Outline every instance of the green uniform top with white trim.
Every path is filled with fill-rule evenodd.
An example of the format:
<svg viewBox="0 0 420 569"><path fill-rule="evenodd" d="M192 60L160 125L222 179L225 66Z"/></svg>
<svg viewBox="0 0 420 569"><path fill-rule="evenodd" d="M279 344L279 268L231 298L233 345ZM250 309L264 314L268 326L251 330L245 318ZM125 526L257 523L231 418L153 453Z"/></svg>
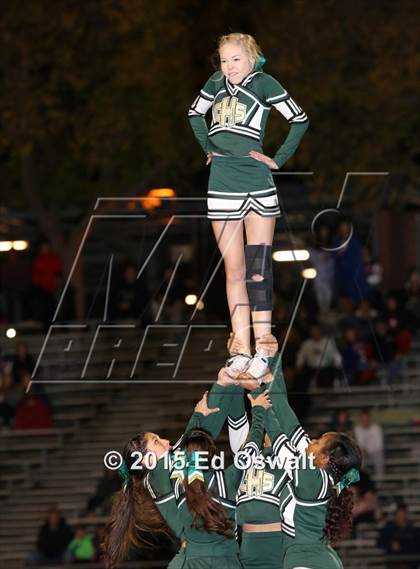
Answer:
<svg viewBox="0 0 420 569"><path fill-rule="evenodd" d="M247 523L254 524L264 524L280 522L280 498L285 487L289 481L289 477L286 471L278 466L281 461L277 457L272 455L272 447L264 449L261 454L264 459L265 465L263 469L252 466L245 472L237 493L237 524L242 525ZM275 412L280 413L282 406L282 397L287 394L281 364L280 354L276 354L275 358L270 358L269 364L273 374L273 381L270 385L269 390L270 396ZM280 416L281 427L285 429L297 443L298 449L308 444L308 438L299 424L296 416L289 407L289 412L282 412ZM264 390L261 387L258 391Z"/></svg>
<svg viewBox="0 0 420 569"><path fill-rule="evenodd" d="M285 468L265 468L265 472L274 474L276 483L280 480L281 490L278 496L280 507L280 516L282 524L283 540L278 548L278 564L285 569L292 569L296 567L303 567L311 569L343 569L341 561L334 549L323 542L323 533L328 505L328 499L331 494L333 481L325 471L318 469L309 473L303 469L309 438L300 424L296 415L288 402L286 385L282 371L280 354L276 354L274 358L270 358L270 365L273 375L273 379L268 388L273 406L266 414L266 428L274 447L264 450L263 454L268 458L271 451L275 453L271 457L282 463L287 459L293 458L300 468L296 474L293 470ZM237 506L238 524L249 523L268 523L279 520L274 518L272 508L267 504L267 518L255 497L248 502ZM266 566L276 566L275 562L270 564L266 562ZM286 432L288 436L287 441L283 438Z"/></svg>
<svg viewBox="0 0 420 569"><path fill-rule="evenodd" d="M301 425L295 413L288 402L288 398L287 389L282 369L282 363L280 354L278 352L273 358L269 358L269 366L273 376L273 381L268 386L269 395L272 402L272 409L278 421L278 427L282 433L287 434L291 444L297 449L300 454L304 453L307 447L310 442L310 438Z"/></svg>
<svg viewBox="0 0 420 569"><path fill-rule="evenodd" d="M232 540L216 533L210 533L202 528L198 529L192 527L193 516L187 507L183 484L178 479L173 486L179 511L184 524L184 535L189 545L194 544L206 545L209 549L207 555L227 555L228 551L237 552L237 543L233 536ZM210 469L204 472L204 479L209 489L213 494L215 501L223 505L227 514L232 520L234 530L236 525L236 495L244 470L233 464L223 471L214 470ZM259 452L263 439L265 410L260 406L252 408L252 418L251 427L246 441L237 459L242 464L256 456Z"/></svg>
<svg viewBox="0 0 420 569"><path fill-rule="evenodd" d="M246 76L240 84L232 84L219 70L210 77L189 109L188 116L195 136L204 151L226 156L247 156L252 149L261 152L266 123L272 107L276 108L289 122L290 128L288 135L273 158L280 169L295 152L309 124L306 114L296 103L278 81L271 76L261 71L255 71ZM209 130L204 115L212 108L211 126Z"/></svg>
<svg viewBox="0 0 420 569"><path fill-rule="evenodd" d="M204 416L200 413L193 413L188 423L184 434L194 428L202 428L208 431L214 439L218 437L226 419L232 422L233 427L229 426L230 444L234 450L245 439L249 429L243 403L243 389L238 386L224 386L214 383L208 395L208 408L220 408L219 412ZM182 538L184 534L183 523L180 519L171 482L167 475L168 458L164 456L157 463L156 468L150 471L146 476L144 482L166 522L178 538ZM173 446L174 450L178 449L184 436L183 434Z"/></svg>
<svg viewBox="0 0 420 569"><path fill-rule="evenodd" d="M282 531L291 539L285 544L298 544L322 543L329 499L332 494L333 478L323 469L316 466L312 468L305 451L309 441L289 404L287 397L286 387L280 375L276 374L275 378L270 387L270 392L274 407L266 413L266 430L272 442L273 454L279 458L289 478L289 482L284 487L280 497L280 512L282 524Z"/></svg>
<svg viewBox="0 0 420 569"><path fill-rule="evenodd" d="M238 547L234 532L231 539L216 533L211 533L202 528L197 529L192 527L193 518L187 506L183 485L178 479L174 482L170 480L171 471L166 466L163 458L158 461L157 467L146 477L149 490L155 502L168 524L177 536L187 540L187 554L192 557L237 555ZM236 503L235 499L237 490L243 473L242 469L234 464L223 471L219 471L210 469L203 472L206 484L213 494L213 499L224 506L227 514L232 520L234 529L235 523ZM250 460L257 455L262 442L265 410L259 406L253 408L251 428L246 442L241 452L241 457L238 462ZM195 413L188 424L189 428L201 428L201 420L205 418L199 413Z"/></svg>

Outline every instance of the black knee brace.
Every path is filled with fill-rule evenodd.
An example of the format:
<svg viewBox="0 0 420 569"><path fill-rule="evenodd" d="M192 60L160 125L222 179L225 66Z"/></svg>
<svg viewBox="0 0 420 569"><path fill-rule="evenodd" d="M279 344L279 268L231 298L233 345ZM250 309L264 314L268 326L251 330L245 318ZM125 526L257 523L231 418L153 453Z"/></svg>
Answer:
<svg viewBox="0 0 420 569"><path fill-rule="evenodd" d="M245 245L245 252L246 274L246 283L251 311L271 311L273 308L273 284L272 261L272 245L260 244L262 245Z"/></svg>

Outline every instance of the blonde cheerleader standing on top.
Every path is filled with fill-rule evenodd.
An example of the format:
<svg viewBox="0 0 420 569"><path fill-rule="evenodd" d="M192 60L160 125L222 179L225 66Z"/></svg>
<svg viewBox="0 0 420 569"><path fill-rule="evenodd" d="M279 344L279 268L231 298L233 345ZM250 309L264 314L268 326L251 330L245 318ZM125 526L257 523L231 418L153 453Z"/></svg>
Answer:
<svg viewBox="0 0 420 569"><path fill-rule="evenodd" d="M221 68L210 77L189 110L189 118L194 134L207 156L207 164L211 164L208 188L208 215L225 264L227 296L233 333L229 348L230 354L226 366L233 378L246 371L255 378L262 378L268 370L267 361L263 354L251 355L250 322L252 318L255 340L271 332L273 286L272 263L272 246L276 217L280 216L277 192L270 170L279 170L295 152L309 124L307 116L277 80L262 71L265 60L254 38L248 34L234 33L219 38L218 51ZM262 145L267 118L272 106L288 120L290 127L287 137L272 159L263 153ZM204 116L211 109L211 123L209 129Z"/></svg>

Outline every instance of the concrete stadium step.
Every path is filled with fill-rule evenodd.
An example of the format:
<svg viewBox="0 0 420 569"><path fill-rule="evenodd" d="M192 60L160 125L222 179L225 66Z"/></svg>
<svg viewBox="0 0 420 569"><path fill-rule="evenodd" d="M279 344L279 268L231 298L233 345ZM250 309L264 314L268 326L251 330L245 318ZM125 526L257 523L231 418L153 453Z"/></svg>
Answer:
<svg viewBox="0 0 420 569"><path fill-rule="evenodd" d="M93 494L96 485L93 483L79 486L75 489L74 487L62 487L60 493L60 499L70 500L73 497L80 500L86 495ZM49 488L41 489L37 488L31 492L31 496L28 496L26 500L26 504L32 504L34 507L38 504L44 504L49 500L54 501L57 496L57 490L53 488ZM15 496L8 501L8 508L19 508L24 505L19 501L19 497Z"/></svg>

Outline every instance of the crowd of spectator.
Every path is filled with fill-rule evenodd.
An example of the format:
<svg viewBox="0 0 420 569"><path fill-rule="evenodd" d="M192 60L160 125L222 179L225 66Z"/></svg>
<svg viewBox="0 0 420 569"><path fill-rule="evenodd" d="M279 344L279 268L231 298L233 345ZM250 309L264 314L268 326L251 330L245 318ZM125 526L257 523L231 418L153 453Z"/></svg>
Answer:
<svg viewBox="0 0 420 569"><path fill-rule="evenodd" d="M328 389L337 385L358 386L377 383L392 384L398 382L401 376L403 356L410 350L413 337L420 325L420 272L416 269L411 270L406 283L400 290L385 291L382 282L382 267L354 233L349 232L349 225L343 221L334 238L326 225L319 227L316 247L310 248L310 260L317 272L317 278L305 293L292 330L288 330L288 324L296 297L296 284L283 273L278 277L283 281L276 289L276 299L273 319L280 343L288 331L287 348L283 360L285 374L296 411L303 423L312 401L307 393L311 387Z"/></svg>
<svg viewBox="0 0 420 569"><path fill-rule="evenodd" d="M15 355L5 354L0 356L0 428L21 430L30 429L51 429L53 425L52 407L42 383L31 382L31 376L35 362L33 358L28 352L27 344L20 342L16 344L16 351Z"/></svg>
<svg viewBox="0 0 420 569"><path fill-rule="evenodd" d="M34 253L12 251L4 255L0 261L0 322L7 324L15 324L29 320L39 322L46 329L51 322L62 283L63 266L62 261L48 240L42 239L34 249ZM69 315L74 318L74 311Z"/></svg>
<svg viewBox="0 0 420 569"><path fill-rule="evenodd" d="M343 366L352 382L368 382L377 375L378 370L385 369L391 381L398 375L398 365L388 366L409 349L412 335L418 327L420 320L420 270L412 267L401 290L384 292L383 271L380 263L344 220L334 233L326 224L318 227L315 245L309 247L310 261L318 275L312 282L313 300L305 292L306 302L313 321L315 313L319 322L330 321L331 310L337 317L334 332L338 332L345 347ZM0 263L0 323L15 324L25 320L34 320L41 323L45 328L49 326L65 284L63 261L47 240L42 239L33 252L12 251L1 256ZM147 324L159 313L161 319L170 322L182 322L186 309L184 300L188 290L195 290L198 284L188 278L188 270L181 265L173 279L173 268L164 268L163 280L152 291L147 288L145 278L137 278L139 266L128 259L113 267L108 303L107 317L112 320L131 319ZM294 301L296 295L297 283L291 272L282 270L275 278L276 309L284 302ZM60 321L75 320L75 293L69 285L60 305ZM98 295L105 301L105 282L102 278L102 289L95 290L94 297ZM87 295L85 299L90 314L94 301ZM378 342L371 342L375 333L378 338ZM300 337L303 342L309 334L308 328L306 336Z"/></svg>
<svg viewBox="0 0 420 569"><path fill-rule="evenodd" d="M60 321L73 321L76 317L75 290L70 284L66 287L64 296L65 278L62 261L47 240L42 240L34 249L34 253L12 251L0 258L0 324L9 325L32 322L40 324L46 330L50 326L54 314L60 302L59 315ZM101 282L102 290L95 290L93 300L86 294L86 301L89 305L88 310L89 317L95 317L95 300L98 295L106 306L107 318L114 321L128 320L137 321L142 325L149 324L156 315L168 322L182 322L186 312L185 299L187 292L187 281L182 271L178 271L176 280L172 278L173 269L165 267L162 280L152 295L148 288L145 277L138 279L139 267L130 260L124 260L115 266L111 277L109 295L104 282ZM104 312L103 305L100 310L101 319Z"/></svg>
<svg viewBox="0 0 420 569"><path fill-rule="evenodd" d="M28 560L28 565L52 565L93 562L93 561L100 562L102 558L101 547L101 542L103 538L103 526L99 525L95 527L94 535L90 535L84 525L77 524L74 528L69 525L66 520L57 507L51 507L48 511L45 521L40 527L38 531L38 535L35 548Z"/></svg>
<svg viewBox="0 0 420 569"><path fill-rule="evenodd" d="M339 409L335 410L329 423L324 426L324 430L335 432L343 432L348 434L355 438L362 452L364 469L378 477L382 477L385 472L384 437L383 430L380 424L376 422L372 416L371 410L367 408L362 408L358 414L357 421L354 421L352 415L348 409Z"/></svg>
<svg viewBox="0 0 420 569"><path fill-rule="evenodd" d="M378 537L377 546L385 551L388 555L387 566L388 569L418 569L418 556L420 553L420 528L414 525L410 520L407 507L403 502L397 506L391 520L387 521L380 531ZM402 556L414 556L409 560L400 560ZM401 557L396 561L394 560L395 556Z"/></svg>
<svg viewBox="0 0 420 569"><path fill-rule="evenodd" d="M107 470L98 484L94 494L89 500L86 511L78 518L77 523L73 526L67 522L57 506L53 506L48 510L45 520L39 528L35 547L27 560L27 565L32 566L47 565L65 565L103 561L102 546L104 535L104 517L109 513L112 495L121 487L121 482L116 472ZM169 559L176 551L177 545L168 538L161 538L156 543L156 536L149 534L148 539L158 547L145 550L133 550L130 554L130 560L151 559Z"/></svg>
<svg viewBox="0 0 420 569"><path fill-rule="evenodd" d="M283 366L292 404L303 424L311 405L310 391L312 387L330 391L338 385L361 386L380 382L397 383L401 374L402 356L410 350L412 338L420 325L420 271L413 267L402 290L385 291L382 284L382 267L355 235L349 237L349 225L343 222L335 239L325 225L319 229L317 245L310 250L310 259L317 272L313 285L297 313L293 329L288 331L287 349L283 357ZM353 434L362 450L364 467L359 484L352 487L354 499L353 519L355 528L365 522L379 522L382 526L377 545L390 555L419 553L420 530L410 523L405 504L398 504L391 520L386 520L380 510L372 475L377 479L385 475L384 440L381 425L375 422L369 409L363 408L356 417L347 409L336 409L326 429ZM43 242L33 260L29 275L13 254L6 272L10 278L2 281L2 318L7 321L20 321L29 312L45 326L50 322L62 284L62 263L48 243ZM28 392L34 360L23 343L18 343L14 356L4 355L0 361L0 423L6 428L27 429L50 428L54 425L51 405L41 383L34 383ZM127 261L118 270L109 300L109 317L113 319L136 319L145 324L162 309L166 321L181 321L185 308L184 297L188 289L177 281L171 287L171 271L167 268L159 290L153 299L144 284L137 279L137 266ZM101 559L100 546L102 526L97 527L94 535L89 535L84 525L70 526L57 508L51 508L39 532L36 548L28 562L32 564L74 563ZM121 487L121 481L114 471L106 470L80 516L103 516L109 513L111 495ZM274 321L280 342L285 335L290 317L287 307L295 300L296 285L289 273L285 273L276 285ZM11 284L19 273L22 277L17 288ZM331 247L339 244L338 239L346 242L345 246ZM31 303L27 306L28 290Z"/></svg>

